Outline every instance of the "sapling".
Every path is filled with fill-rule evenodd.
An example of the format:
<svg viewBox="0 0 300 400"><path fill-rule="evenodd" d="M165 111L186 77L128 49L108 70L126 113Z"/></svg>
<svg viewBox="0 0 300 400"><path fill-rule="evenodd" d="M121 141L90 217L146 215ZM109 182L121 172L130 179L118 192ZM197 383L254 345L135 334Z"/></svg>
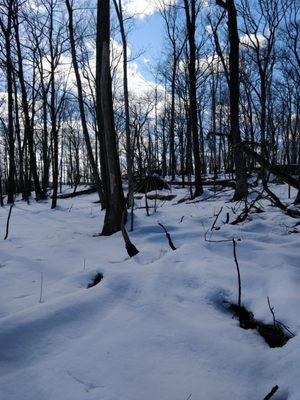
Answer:
<svg viewBox="0 0 300 400"><path fill-rule="evenodd" d="M145 201L146 215L149 216L150 216L149 212L149 208L148 199L147 192L145 192Z"/></svg>
<svg viewBox="0 0 300 400"><path fill-rule="evenodd" d="M9 226L10 220L12 209L14 204L11 204L8 215L6 227L6 233L4 239L5 240L7 239L9 231Z"/></svg>
<svg viewBox="0 0 300 400"><path fill-rule="evenodd" d="M212 231L214 230L218 230L218 227L216 227L216 224L219 217L223 209L223 207L221 207L219 211L215 216L215 217L214 221L210 230Z"/></svg>
<svg viewBox="0 0 300 400"><path fill-rule="evenodd" d="M236 248L237 241L234 239L232 239L233 247L233 251L234 259L236 266L238 278L238 306L241 307L241 278L239 265L237 257Z"/></svg>
<svg viewBox="0 0 300 400"><path fill-rule="evenodd" d="M134 198L132 198L131 206L130 219L130 231L131 233L134 229L134 204L135 206Z"/></svg>
<svg viewBox="0 0 300 400"><path fill-rule="evenodd" d="M238 303L237 305L233 304L230 305L230 310L234 311L235 315L239 318L240 326L245 329L255 329L256 327L256 322L254 319L253 313L249 311L244 307L242 306L241 297L242 293L241 288L241 278L239 265L236 251L237 241L236 239L232 239L233 249L233 254L237 272L238 280Z"/></svg>

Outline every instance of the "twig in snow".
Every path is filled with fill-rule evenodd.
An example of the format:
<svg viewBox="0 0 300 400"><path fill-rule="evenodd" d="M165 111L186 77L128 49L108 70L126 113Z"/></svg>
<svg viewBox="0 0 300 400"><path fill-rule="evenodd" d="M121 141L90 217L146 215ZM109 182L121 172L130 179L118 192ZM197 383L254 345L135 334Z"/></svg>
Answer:
<svg viewBox="0 0 300 400"><path fill-rule="evenodd" d="M170 235L166 229L163 224L159 223L157 224L160 226L161 226L165 233L170 247L174 252L176 249L176 247L175 247Z"/></svg>
<svg viewBox="0 0 300 400"><path fill-rule="evenodd" d="M264 190L265 190L274 206L275 206L283 211L289 216L293 218L296 218L300 216L300 212L298 210L294 210L290 209L284 204L280 201L280 200L270 189L267 184L268 183L263 183Z"/></svg>
<svg viewBox="0 0 300 400"><path fill-rule="evenodd" d="M269 296L267 296L267 300L270 311L273 317L273 324L275 328L276 326L276 321L274 311L274 307L271 307Z"/></svg>
<svg viewBox="0 0 300 400"><path fill-rule="evenodd" d="M210 231L209 229L207 230L206 231L203 223L202 224L204 232L204 239L206 242L213 243L219 243L228 242L232 242L233 239L224 239L216 240L208 239L207 236ZM238 238L237 241L239 241L242 239Z"/></svg>
<svg viewBox="0 0 300 400"><path fill-rule="evenodd" d="M272 398L270 397L274 397L272 396L278 391L279 387L277 384L276 386L274 386L269 394L266 394L268 395L264 397L264 400L268 400Z"/></svg>
<svg viewBox="0 0 300 400"><path fill-rule="evenodd" d="M149 211L148 197L147 195L148 191L148 187L149 181L147 181L147 184L145 194L145 201L146 215L149 216L150 216Z"/></svg>
<svg viewBox="0 0 300 400"><path fill-rule="evenodd" d="M256 202L258 202L261 198L263 194L264 189L263 191L258 193L257 197L249 203L248 202L246 198L245 201L245 205L243 210L239 216L230 224L235 225L244 221L248 218L248 216L250 213L252 208L258 209L256 206Z"/></svg>
<svg viewBox="0 0 300 400"><path fill-rule="evenodd" d="M271 306L269 296L267 296L267 300L270 311L272 313L273 319L273 324L275 328L279 328L280 330L280 327L287 331L290 336L292 337L296 336L295 335L286 325L281 322L277 320L276 320L274 311L274 307Z"/></svg>
<svg viewBox="0 0 300 400"><path fill-rule="evenodd" d="M228 211L226 214L226 220L222 222L225 224L228 224L230 220L230 215Z"/></svg>
<svg viewBox="0 0 300 400"><path fill-rule="evenodd" d="M44 302L42 301L43 289L43 272L41 272L41 277L40 290L40 294L39 303L40 303Z"/></svg>
<svg viewBox="0 0 300 400"><path fill-rule="evenodd" d="M221 207L215 218L215 219L210 230L213 231L215 229L215 225L223 209L223 207Z"/></svg>
<svg viewBox="0 0 300 400"><path fill-rule="evenodd" d="M77 382L84 386L86 392L90 392L90 391L98 388L102 388L105 386L101 386L90 383L88 383L79 378L74 375L69 371L67 371L67 374Z"/></svg>
<svg viewBox="0 0 300 400"><path fill-rule="evenodd" d="M14 204L11 204L8 215L6 227L6 234L4 238L4 240L6 240L8 236L9 230L9 226L10 220L12 209Z"/></svg>
<svg viewBox="0 0 300 400"><path fill-rule="evenodd" d="M238 278L238 306L241 307L241 279L239 266L237 257L236 248L236 243L237 243L235 239L232 239L233 247L233 251L234 259L236 266Z"/></svg>
<svg viewBox="0 0 300 400"><path fill-rule="evenodd" d="M280 326L285 330L287 331L291 338L295 337L295 335L286 325L281 322L276 320L277 327L278 325Z"/></svg>

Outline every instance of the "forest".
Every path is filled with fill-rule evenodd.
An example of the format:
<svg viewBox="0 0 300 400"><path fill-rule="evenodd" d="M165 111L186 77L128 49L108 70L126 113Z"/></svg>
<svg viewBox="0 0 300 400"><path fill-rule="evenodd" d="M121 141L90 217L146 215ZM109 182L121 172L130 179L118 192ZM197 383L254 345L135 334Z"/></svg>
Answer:
<svg viewBox="0 0 300 400"><path fill-rule="evenodd" d="M299 344L300 258L298 254L300 226L300 2L294 0L0 0L0 399L7 400L157 400L269 400L299 400Z"/></svg>

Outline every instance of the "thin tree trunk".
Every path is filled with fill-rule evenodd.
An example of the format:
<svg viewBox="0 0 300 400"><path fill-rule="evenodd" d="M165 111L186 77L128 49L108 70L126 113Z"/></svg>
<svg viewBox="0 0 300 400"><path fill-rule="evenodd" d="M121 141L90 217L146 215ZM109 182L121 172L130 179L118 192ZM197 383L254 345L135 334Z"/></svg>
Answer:
<svg viewBox="0 0 300 400"><path fill-rule="evenodd" d="M229 56L229 80L230 102L230 133L231 145L233 148L233 157L235 165L236 177L236 186L233 200L239 200L248 196L248 187L244 154L240 150L238 146L241 142L239 118L240 81L239 70L239 40L237 24L237 13L234 0L227 0L226 3L222 0L217 0L217 4L226 9L228 14L228 25L230 49Z"/></svg>
<svg viewBox="0 0 300 400"><path fill-rule="evenodd" d="M40 184L38 175L36 157L34 145L33 131L33 127L31 124L29 112L29 107L25 82L23 66L23 58L21 50L21 46L19 34L18 10L15 10L14 20L14 24L16 44L18 61L18 75L20 83L22 100L22 107L24 115L24 140L27 140L29 152L30 160L30 169L33 177L36 200L45 199L45 195L42 190Z"/></svg>
<svg viewBox="0 0 300 400"><path fill-rule="evenodd" d="M196 45L195 41L196 19L196 0L184 0L188 38L189 48L189 60L188 64L189 76L189 117L193 148L195 171L195 188L194 197L200 196L203 192L201 176L200 143L199 145L198 126L197 104L196 71Z"/></svg>
<svg viewBox="0 0 300 400"><path fill-rule="evenodd" d="M124 25L122 5L121 0L114 0L114 4L119 22L122 41L123 55L123 89L124 97L125 119L126 145L126 158L127 166L128 188L128 206L132 205L133 197L133 173L132 158L133 160L131 145L130 115L129 106L128 80L127 59L127 40Z"/></svg>
<svg viewBox="0 0 300 400"><path fill-rule="evenodd" d="M3 22L0 17L0 20L2 33L4 34L5 40L6 62L7 95L8 119L7 131L8 137L8 146L9 166L8 170L7 191L7 203L11 205L14 201L14 198L16 190L15 177L16 168L15 165L14 142L15 142L14 135L13 109L14 105L13 94L13 67L11 53L12 26L13 10L13 2L14 1L10 0L8 4L7 19L7 27L5 27Z"/></svg>
<svg viewBox="0 0 300 400"><path fill-rule="evenodd" d="M104 196L102 186L94 156L90 140L86 119L84 105L82 85L79 70L76 52L76 47L74 34L73 15L73 10L71 5L70 0L66 0L66 5L68 10L69 20L68 26L69 30L70 42L73 66L76 78L77 89L78 95L78 102L80 114L82 129L86 145L88 156L90 163L92 171L94 181L96 185L99 196L101 203L104 201ZM101 205L104 206L104 204Z"/></svg>

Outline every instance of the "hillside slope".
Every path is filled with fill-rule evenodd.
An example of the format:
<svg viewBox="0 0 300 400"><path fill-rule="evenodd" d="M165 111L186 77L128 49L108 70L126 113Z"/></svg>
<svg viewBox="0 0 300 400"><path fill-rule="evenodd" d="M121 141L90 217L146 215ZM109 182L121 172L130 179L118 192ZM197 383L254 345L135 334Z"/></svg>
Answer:
<svg viewBox="0 0 300 400"><path fill-rule="evenodd" d="M300 326L300 274L299 233L289 234L289 227L298 222L263 201L264 213L251 215L251 219L235 226L223 223L227 212L234 218L229 200L232 192L220 193L201 202L176 204L177 200L186 195L186 190L173 190L177 196L173 201L159 202L157 212L147 217L143 208L136 210L135 230L129 235L141 253L132 259L128 259L120 233L110 237L92 236L100 232L104 214L95 203L96 194L59 201L58 210L49 210L49 202L28 204L17 202L12 211L9 238L0 242L0 399L7 400L217 400L261 400L277 384L279 389L273 400L299 400L300 340L298 334ZM231 242L209 242L204 240L204 232L210 229L221 206L222 211L216 225L221 228L207 234L210 240L238 238L237 252L242 278L242 302L261 321L272 324L272 317L267 302L268 295L277 317L297 335L282 348L270 348L256 331L240 329L238 322L227 309L224 301L237 303L237 280ZM170 250L163 231L157 222L162 222L170 233L177 250ZM1 235L4 235L8 206L0 210ZM98 271L104 278L97 286L86 289ZM283 185L272 188L286 201L287 188ZM40 303L41 272L43 277L42 298ZM136 202L141 206L145 205L142 199Z"/></svg>

